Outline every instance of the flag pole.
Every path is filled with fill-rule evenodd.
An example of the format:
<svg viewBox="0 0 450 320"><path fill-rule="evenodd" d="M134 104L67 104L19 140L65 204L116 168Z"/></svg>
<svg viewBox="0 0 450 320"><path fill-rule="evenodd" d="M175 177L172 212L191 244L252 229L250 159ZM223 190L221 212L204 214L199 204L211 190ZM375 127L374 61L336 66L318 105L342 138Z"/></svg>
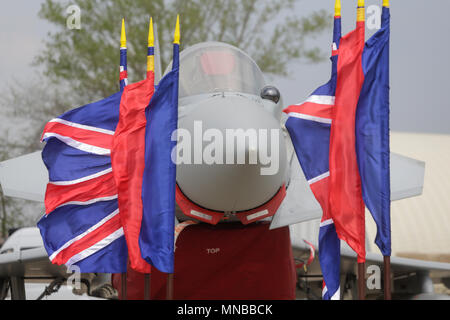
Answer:
<svg viewBox="0 0 450 320"><path fill-rule="evenodd" d="M120 69L119 78L120 90L122 91L128 83L127 66L127 43L126 39L125 22L123 18L122 21L121 33L120 48Z"/></svg>
<svg viewBox="0 0 450 320"><path fill-rule="evenodd" d="M155 56L154 41L154 33L152 16L150 19L148 37L148 44L147 65L147 79L149 79L151 74L155 72L155 61L154 54Z"/></svg>
<svg viewBox="0 0 450 320"><path fill-rule="evenodd" d="M122 299L120 300L127 300L127 272L121 274L121 295ZM128 263L127 261L127 265L128 267Z"/></svg>
<svg viewBox="0 0 450 320"><path fill-rule="evenodd" d="M387 300L392 300L391 289L391 269L390 256L385 256L384 259L384 299Z"/></svg>
<svg viewBox="0 0 450 320"><path fill-rule="evenodd" d="M151 281L150 274L147 273L143 276L145 277L144 280L145 285L144 290L144 300L150 300L151 298Z"/></svg>
<svg viewBox="0 0 450 320"><path fill-rule="evenodd" d="M127 83L127 45L126 40L125 21L126 20L122 19L121 33L120 44L120 67L119 80L120 90L123 90ZM127 300L127 271L121 274L121 294L122 300ZM128 257L127 259L127 267L128 269Z"/></svg>
<svg viewBox="0 0 450 320"><path fill-rule="evenodd" d="M384 299L387 300L392 300L391 287L391 261L390 256L384 256ZM385 8L389 8L390 6L390 1L388 0L383 0L383 7Z"/></svg>
<svg viewBox="0 0 450 320"><path fill-rule="evenodd" d="M366 293L365 292L365 284L366 286L365 279L365 262L361 262L363 263L358 263L358 299L361 300L365 300Z"/></svg>
<svg viewBox="0 0 450 320"><path fill-rule="evenodd" d="M173 300L174 298L174 274L172 273L170 274L168 274L167 279L166 296L166 300Z"/></svg>
<svg viewBox="0 0 450 320"><path fill-rule="evenodd" d="M174 53L172 69L178 67L179 62L178 58L179 52L179 48L181 36L180 31L180 22L179 15L177 15L177 19L176 24L174 35ZM174 298L174 273L169 273L167 279L167 284L166 299L169 300L173 300ZM174 236L175 234L175 228L174 230Z"/></svg>
<svg viewBox="0 0 450 320"><path fill-rule="evenodd" d="M358 299L361 300L365 300L366 293L365 290L366 283L365 280L365 262L358 262ZM365 31L365 1L363 0L358 0L357 11L357 25L361 24L359 23L364 23L363 31L364 30ZM364 32L363 32L364 35L366 33ZM365 41L365 39L362 40Z"/></svg>
<svg viewBox="0 0 450 320"><path fill-rule="evenodd" d="M147 79L151 79L152 77L153 81L154 81L154 77L155 76L151 77L151 73L154 73L155 68L154 67L154 40L153 21L151 16L149 24L148 41L147 64L147 72L146 77ZM144 299L146 300L150 300L151 298L151 274L147 272L144 276L144 281L145 285L144 290Z"/></svg>

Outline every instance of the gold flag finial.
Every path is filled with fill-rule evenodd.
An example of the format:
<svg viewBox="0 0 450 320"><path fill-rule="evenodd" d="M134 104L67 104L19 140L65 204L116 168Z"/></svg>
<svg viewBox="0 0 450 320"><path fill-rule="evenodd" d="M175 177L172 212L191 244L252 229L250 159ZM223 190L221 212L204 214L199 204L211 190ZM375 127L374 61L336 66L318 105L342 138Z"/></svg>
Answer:
<svg viewBox="0 0 450 320"><path fill-rule="evenodd" d="M175 31L174 36L174 44L178 44L179 46L180 42L180 37L181 39L180 32L179 15L177 15L177 19Z"/></svg>
<svg viewBox="0 0 450 320"><path fill-rule="evenodd" d="M148 38L148 47L154 47L154 38L153 23L152 16L150 19L149 29Z"/></svg>
<svg viewBox="0 0 450 320"><path fill-rule="evenodd" d="M125 26L125 22L123 18L122 20L122 24L121 35L121 39L120 43L122 48L126 48L126 37Z"/></svg>
<svg viewBox="0 0 450 320"><path fill-rule="evenodd" d="M150 20L149 30L148 41L148 46L147 65L147 74L148 72L152 72L155 70L154 49L154 40L153 21L151 17Z"/></svg>
<svg viewBox="0 0 450 320"><path fill-rule="evenodd" d="M341 15L341 0L336 0L335 3L335 17L340 17Z"/></svg>
<svg viewBox="0 0 450 320"><path fill-rule="evenodd" d="M389 8L390 5L389 0L383 0L383 7L385 7Z"/></svg>
<svg viewBox="0 0 450 320"><path fill-rule="evenodd" d="M357 17L357 22L364 22L365 20L365 1L363 0L358 0Z"/></svg>

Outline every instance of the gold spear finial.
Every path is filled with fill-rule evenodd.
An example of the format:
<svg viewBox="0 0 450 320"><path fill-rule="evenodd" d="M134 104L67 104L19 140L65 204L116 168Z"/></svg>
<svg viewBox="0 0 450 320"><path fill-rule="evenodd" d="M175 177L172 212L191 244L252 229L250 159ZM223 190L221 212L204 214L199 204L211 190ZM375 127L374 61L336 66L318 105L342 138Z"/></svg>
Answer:
<svg viewBox="0 0 450 320"><path fill-rule="evenodd" d="M149 50L149 55L147 57L147 72L153 71L155 70L154 53L155 52ZM153 21L151 17L150 19L149 29L148 40L148 46L149 48L153 48L154 46L154 40ZM151 52L154 54L150 54Z"/></svg>
<svg viewBox="0 0 450 320"><path fill-rule="evenodd" d="M148 47L154 47L154 38L153 21L151 16L150 21L149 27L148 40Z"/></svg>
<svg viewBox="0 0 450 320"><path fill-rule="evenodd" d="M335 3L335 17L340 17L341 15L341 0L336 0Z"/></svg>
<svg viewBox="0 0 450 320"><path fill-rule="evenodd" d="M125 22L123 18L122 20L122 24L121 35L121 39L120 44L121 42L121 48L126 48L126 37L125 26Z"/></svg>
<svg viewBox="0 0 450 320"><path fill-rule="evenodd" d="M358 0L357 17L357 22L364 22L365 20L365 1L363 0Z"/></svg>
<svg viewBox="0 0 450 320"><path fill-rule="evenodd" d="M175 31L174 36L174 44L176 44L180 45L180 37L181 39L180 30L179 19L179 15L177 15L177 19Z"/></svg>

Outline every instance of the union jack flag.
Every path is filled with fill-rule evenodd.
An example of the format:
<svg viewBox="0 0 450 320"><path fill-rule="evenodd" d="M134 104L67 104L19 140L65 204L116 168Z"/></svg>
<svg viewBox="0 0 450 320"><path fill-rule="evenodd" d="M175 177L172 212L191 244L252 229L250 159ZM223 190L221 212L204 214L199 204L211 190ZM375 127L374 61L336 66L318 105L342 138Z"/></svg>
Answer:
<svg viewBox="0 0 450 320"><path fill-rule="evenodd" d="M44 129L41 140L47 142L41 155L49 173L49 182L47 186L45 201L46 212L38 224L47 251L52 264L78 265L82 272L117 273L126 272L128 251L119 214L117 190L112 170L110 153L115 129L118 123L121 97L123 93L119 92L105 99L70 111L48 122Z"/></svg>
<svg viewBox="0 0 450 320"><path fill-rule="evenodd" d="M313 92L304 103L290 106L283 111L289 115L286 125L303 171L312 191L322 208L323 212L319 234L319 258L324 280L322 296L324 300L340 299L340 241L337 235L329 206L329 157L330 135L332 119L332 112L335 101L335 95L337 83L337 72L338 50L341 34L341 16L336 16L334 22L334 29L332 55L332 76L330 81Z"/></svg>

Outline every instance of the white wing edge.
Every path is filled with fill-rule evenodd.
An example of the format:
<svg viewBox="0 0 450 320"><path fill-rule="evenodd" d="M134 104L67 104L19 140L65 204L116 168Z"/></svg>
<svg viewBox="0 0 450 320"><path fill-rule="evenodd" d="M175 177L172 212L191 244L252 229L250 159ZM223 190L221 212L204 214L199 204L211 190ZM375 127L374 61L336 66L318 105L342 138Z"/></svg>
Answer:
<svg viewBox="0 0 450 320"><path fill-rule="evenodd" d="M321 218L322 212L320 206L313 195L300 167L297 157L294 155L291 170L291 182L288 188L286 197L274 217L271 224L270 228L274 229L312 220ZM391 153L391 200L394 201L404 199L421 195L423 191L425 168L425 162L417 160L394 153Z"/></svg>
<svg viewBox="0 0 450 320"><path fill-rule="evenodd" d="M40 202L44 202L46 188L48 181L48 172L42 160L41 151L36 152L5 161L0 163L0 182L4 195L12 197Z"/></svg>

